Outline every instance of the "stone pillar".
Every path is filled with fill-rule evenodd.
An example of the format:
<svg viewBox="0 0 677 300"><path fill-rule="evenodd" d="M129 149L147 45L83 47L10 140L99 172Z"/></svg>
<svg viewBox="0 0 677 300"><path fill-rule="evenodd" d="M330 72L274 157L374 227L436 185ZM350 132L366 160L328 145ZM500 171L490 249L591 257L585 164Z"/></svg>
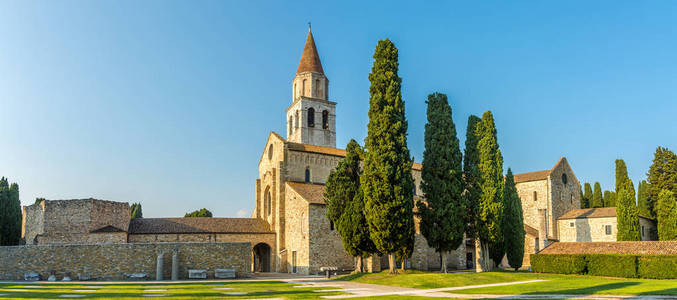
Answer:
<svg viewBox="0 0 677 300"><path fill-rule="evenodd" d="M173 253L172 258L172 263L171 280L175 281L178 280L179 267L178 258L178 252L176 249Z"/></svg>
<svg viewBox="0 0 677 300"><path fill-rule="evenodd" d="M159 280L163 280L163 253L159 253L157 257L156 272L156 280L161 281Z"/></svg>
<svg viewBox="0 0 677 300"><path fill-rule="evenodd" d="M381 271L381 265L380 256L376 255L372 255L364 260L363 263L365 266L366 271L372 273L376 273Z"/></svg>

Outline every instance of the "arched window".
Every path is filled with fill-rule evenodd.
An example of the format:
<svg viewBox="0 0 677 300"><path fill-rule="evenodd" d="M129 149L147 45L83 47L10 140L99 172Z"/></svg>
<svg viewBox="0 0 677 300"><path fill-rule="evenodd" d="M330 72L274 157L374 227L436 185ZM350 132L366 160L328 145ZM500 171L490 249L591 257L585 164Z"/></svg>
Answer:
<svg viewBox="0 0 677 300"><path fill-rule="evenodd" d="M297 85L298 84L294 83L293 88L293 97L294 101L296 99L297 91Z"/></svg>
<svg viewBox="0 0 677 300"><path fill-rule="evenodd" d="M295 128L299 128L299 112L298 109L295 113Z"/></svg>
<svg viewBox="0 0 677 300"><path fill-rule="evenodd" d="M273 144L270 144L268 150L268 156L269 160L272 160L273 156Z"/></svg>
<svg viewBox="0 0 677 300"><path fill-rule="evenodd" d="M536 201L537 201L537 193L535 190L533 193L533 200Z"/></svg>
<svg viewBox="0 0 677 300"><path fill-rule="evenodd" d="M308 109L308 127L314 127L314 123L315 111L312 107Z"/></svg>
<svg viewBox="0 0 677 300"><path fill-rule="evenodd" d="M325 85L324 94L325 98L323 99L327 100L328 98L328 82L329 81L325 80Z"/></svg>
<svg viewBox="0 0 677 300"><path fill-rule="evenodd" d="M308 168L306 168L305 173L305 181L306 183L310 183L310 175L311 177L310 169Z"/></svg>
<svg viewBox="0 0 677 300"><path fill-rule="evenodd" d="M270 216L272 213L272 199L270 189L270 187L269 186L266 190L264 197L265 197L264 205L265 205L264 209L265 209L266 216Z"/></svg>
<svg viewBox="0 0 677 300"><path fill-rule="evenodd" d="M321 80L317 79L315 81L315 95L313 96L320 98L321 96L320 90L321 92L320 85L320 81Z"/></svg>
<svg viewBox="0 0 677 300"><path fill-rule="evenodd" d="M293 119L290 115L288 123L289 131L288 129L290 135L291 133L292 135L293 129Z"/></svg>
<svg viewBox="0 0 677 300"><path fill-rule="evenodd" d="M305 96L306 87L306 83L307 81L305 78L302 82L302 87L301 96Z"/></svg>
<svg viewBox="0 0 677 300"><path fill-rule="evenodd" d="M324 130L329 129L329 119L328 121L329 114L327 110L324 110L322 113L322 125Z"/></svg>

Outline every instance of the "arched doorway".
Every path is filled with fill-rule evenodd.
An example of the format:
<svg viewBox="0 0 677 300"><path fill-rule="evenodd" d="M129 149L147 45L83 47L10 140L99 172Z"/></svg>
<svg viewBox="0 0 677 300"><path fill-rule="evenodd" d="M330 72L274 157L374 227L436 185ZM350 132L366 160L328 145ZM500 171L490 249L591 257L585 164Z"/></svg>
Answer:
<svg viewBox="0 0 677 300"><path fill-rule="evenodd" d="M270 272L270 265L271 247L265 243L260 243L255 245L253 249L253 256L252 254L253 262L252 266L253 268L253 272Z"/></svg>

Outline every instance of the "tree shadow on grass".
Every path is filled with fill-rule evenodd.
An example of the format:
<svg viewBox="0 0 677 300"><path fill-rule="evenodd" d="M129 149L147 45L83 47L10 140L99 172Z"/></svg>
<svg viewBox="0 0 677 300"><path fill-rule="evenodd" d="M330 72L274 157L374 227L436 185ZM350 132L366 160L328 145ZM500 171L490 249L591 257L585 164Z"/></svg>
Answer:
<svg viewBox="0 0 677 300"><path fill-rule="evenodd" d="M607 291L617 289L633 286L640 284L639 282L627 281L629 282L621 282L604 284L595 286L591 286L579 288L572 289L558 290L553 291L533 292L525 293L522 295L539 294L548 294L571 295L602 294Z"/></svg>
<svg viewBox="0 0 677 300"><path fill-rule="evenodd" d="M638 295L668 295L672 296L677 295L677 287L675 288L671 288L659 290L652 291L639 293Z"/></svg>
<svg viewBox="0 0 677 300"><path fill-rule="evenodd" d="M368 275L373 273L362 272L361 273L357 273L351 274L336 278L335 280L342 281L351 281L356 280L360 278Z"/></svg>

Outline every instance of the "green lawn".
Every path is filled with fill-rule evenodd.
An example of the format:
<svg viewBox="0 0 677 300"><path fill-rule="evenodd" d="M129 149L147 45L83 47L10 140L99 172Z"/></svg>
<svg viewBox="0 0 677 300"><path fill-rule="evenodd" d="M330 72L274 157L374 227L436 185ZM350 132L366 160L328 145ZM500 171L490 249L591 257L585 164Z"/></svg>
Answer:
<svg viewBox="0 0 677 300"><path fill-rule="evenodd" d="M96 298L105 299L109 298L124 299L192 299L199 298L214 299L271 298L300 299L321 299L320 296L343 294L336 292L314 292L314 290L329 289L334 288L316 287L292 287L296 284L272 281L238 281L240 282L204 283L185 283L173 284L169 283L149 284L141 283L119 284L103 284L95 283L83 285L79 284L6 283L0 285L0 298L58 299L60 295L86 295L83 297L70 299L81 299ZM243 295L227 295L223 293L248 293ZM142 295L159 295L156 297L146 297Z"/></svg>
<svg viewBox="0 0 677 300"><path fill-rule="evenodd" d="M340 278L337 280L349 280L366 283L427 289L432 288L453 287L504 282L522 281L540 279L548 281L542 282L483 288L458 290L448 293L467 294L599 294L630 295L677 295L677 280L630 279L575 275L541 274L536 273L503 271L499 272L471 273L452 273L446 274L415 271L407 271L406 274L394 275L389 275L385 272L380 273L351 275Z"/></svg>

